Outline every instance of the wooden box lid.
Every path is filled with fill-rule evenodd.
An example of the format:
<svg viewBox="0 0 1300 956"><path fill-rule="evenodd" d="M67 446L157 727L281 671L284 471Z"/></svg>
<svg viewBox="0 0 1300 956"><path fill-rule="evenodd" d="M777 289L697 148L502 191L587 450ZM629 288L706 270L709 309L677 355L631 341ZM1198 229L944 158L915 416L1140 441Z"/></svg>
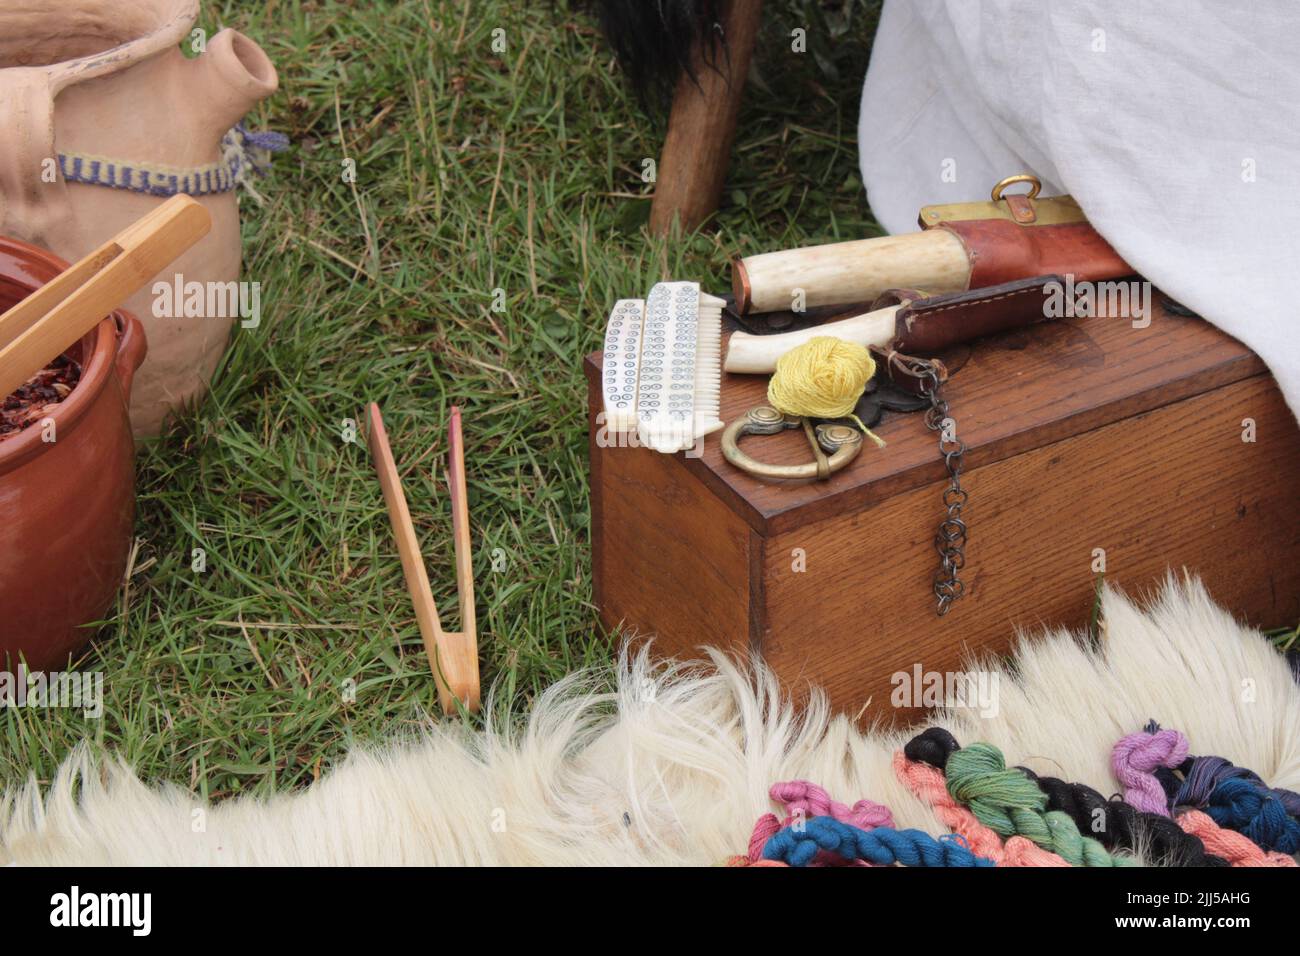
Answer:
<svg viewBox="0 0 1300 956"><path fill-rule="evenodd" d="M1156 299L1149 326L1137 329L1126 316L1102 316L1061 319L974 343L945 388L958 436L968 444L964 468L970 470L1266 372L1266 366L1247 347L1201 319L1178 316L1165 310ZM825 482L773 482L752 477L723 460L718 432L705 438L702 457L673 456L754 529L766 536L864 509L890 497L946 478L946 470L937 448L937 436L925 427L921 413L887 413L875 431L888 445L881 450L868 441L855 461ZM722 419L728 422L766 400L767 376L724 374L721 396ZM803 433L793 430L777 436L745 438L744 447L759 460L782 464L811 460ZM584 370L598 384L601 352L587 355Z"/></svg>

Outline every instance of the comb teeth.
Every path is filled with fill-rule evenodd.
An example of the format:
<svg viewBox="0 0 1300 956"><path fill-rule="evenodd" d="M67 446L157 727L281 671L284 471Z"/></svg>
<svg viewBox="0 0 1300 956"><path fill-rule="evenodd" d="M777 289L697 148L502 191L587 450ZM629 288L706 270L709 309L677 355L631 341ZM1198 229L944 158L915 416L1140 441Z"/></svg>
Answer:
<svg viewBox="0 0 1300 956"><path fill-rule="evenodd" d="M721 299L702 292L698 296L698 321L695 386L695 419L694 438L698 438L722 428L724 424L720 418L721 358L722 311L726 303Z"/></svg>
<svg viewBox="0 0 1300 956"><path fill-rule="evenodd" d="M645 302L639 299L623 299L616 302L607 323L602 366L602 381L606 429L616 432L635 431L637 393L643 319Z"/></svg>
<svg viewBox="0 0 1300 956"><path fill-rule="evenodd" d="M667 454L693 447L696 439L723 426L719 418L721 371L721 300L700 292L699 284L691 282L667 282L655 284L645 302L642 351L637 392L637 434L641 444Z"/></svg>

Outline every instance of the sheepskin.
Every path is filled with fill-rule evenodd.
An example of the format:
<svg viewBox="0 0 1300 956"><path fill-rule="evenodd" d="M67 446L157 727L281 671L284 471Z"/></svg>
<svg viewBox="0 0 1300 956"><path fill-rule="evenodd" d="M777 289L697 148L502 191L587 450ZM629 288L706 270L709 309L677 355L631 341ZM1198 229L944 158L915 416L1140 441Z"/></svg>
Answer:
<svg viewBox="0 0 1300 956"><path fill-rule="evenodd" d="M314 786L268 799L237 798L209 806L183 788L145 786L125 764L79 751L66 761L44 794L34 781L5 795L0 804L0 862L24 865L242 864L251 865L708 865L744 851L756 817L772 808L767 793L772 782L800 778L817 782L846 803L865 796L890 806L898 825L945 833L932 812L895 780L890 758L916 730L858 729L848 718L833 715L820 693L796 708L761 662L733 663L718 653L706 666L657 661L643 652L623 655L614 674L574 674L539 697L525 720L476 732L446 721L415 741L356 751ZM1011 660L971 662L998 675L997 709L991 717L969 708L939 711L931 722L949 728L962 744L985 739L1002 749L1010 763L1115 793L1108 759L1114 742L1152 719L1188 734L1194 754L1218 754L1255 770L1271 785L1300 790L1300 695L1284 658L1256 631L1239 625L1195 580L1170 578L1145 609L1111 588L1102 597L1102 634L1094 649L1066 630L1020 637Z"/></svg>

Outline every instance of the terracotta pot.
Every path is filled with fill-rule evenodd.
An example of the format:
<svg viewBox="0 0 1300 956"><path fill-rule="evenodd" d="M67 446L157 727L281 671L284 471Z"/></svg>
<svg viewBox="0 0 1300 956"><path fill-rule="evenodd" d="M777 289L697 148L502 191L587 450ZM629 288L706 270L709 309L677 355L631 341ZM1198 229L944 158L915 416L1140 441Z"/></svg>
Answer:
<svg viewBox="0 0 1300 956"><path fill-rule="evenodd" d="M44 440L51 433L39 423L0 441L0 668L16 669L21 651L32 670L60 669L87 644L95 629L81 626L105 617L120 586L132 540L135 505L133 443L128 415L128 400L135 372L145 357L146 341L140 321L120 309L105 319L66 353L82 365L82 379L48 416L53 425L52 442ZM68 264L48 252L19 241L0 237L0 311L7 309L66 268Z"/></svg>
<svg viewBox="0 0 1300 956"><path fill-rule="evenodd" d="M276 70L256 43L229 28L208 39L203 54L189 59L179 49L198 16L198 0L68 0L53 6L43 0L5 0L0 15L0 172L0 233L38 244L73 262L149 211L165 197L125 189L67 181L59 170L78 156L103 157L124 178L127 167L138 172L144 165L188 170L223 160L221 138L259 101L277 89ZM152 282L123 305L141 317L150 343L150 356L133 389L132 418L137 436L156 435L168 410L202 397L229 338L236 315L154 316ZM235 192L196 196L212 215L212 231L157 278L172 285L178 273L185 282L234 282L240 274L240 233Z"/></svg>

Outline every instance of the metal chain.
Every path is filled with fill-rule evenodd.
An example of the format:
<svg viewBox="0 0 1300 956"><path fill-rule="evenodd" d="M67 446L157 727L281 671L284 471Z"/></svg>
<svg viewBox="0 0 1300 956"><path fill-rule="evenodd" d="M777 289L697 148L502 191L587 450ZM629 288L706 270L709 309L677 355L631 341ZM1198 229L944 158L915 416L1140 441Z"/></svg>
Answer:
<svg viewBox="0 0 1300 956"><path fill-rule="evenodd" d="M929 429L938 433L940 452L944 459L950 481L943 494L946 516L939 524L935 539L935 547L941 559L939 568L935 573L933 590L937 600L937 615L944 616L953 602L963 596L965 588L958 574L965 564L964 548L967 540L967 526L960 516L969 496L960 483L965 443L956 436L956 426L949 414L949 405L942 395L940 378L933 365L926 363L921 373L921 391L932 404L925 412L925 423Z"/></svg>

